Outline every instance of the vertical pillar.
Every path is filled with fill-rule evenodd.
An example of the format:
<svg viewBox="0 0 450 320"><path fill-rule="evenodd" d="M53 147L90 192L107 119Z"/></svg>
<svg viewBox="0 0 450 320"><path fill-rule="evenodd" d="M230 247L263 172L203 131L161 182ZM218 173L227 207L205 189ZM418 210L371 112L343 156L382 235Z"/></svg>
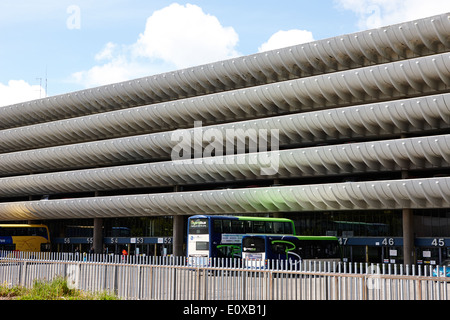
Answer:
<svg viewBox="0 0 450 320"><path fill-rule="evenodd" d="M402 209L402 216L403 238L403 249L404 265L410 265L414 263L413 259L414 255L414 243L413 220L413 214L411 209Z"/></svg>
<svg viewBox="0 0 450 320"><path fill-rule="evenodd" d="M173 256L183 256L183 250L184 228L184 217L181 215L174 215L173 217L172 215L173 221ZM182 186L176 185L174 186L174 190L175 192L179 192L182 190Z"/></svg>
<svg viewBox="0 0 450 320"><path fill-rule="evenodd" d="M94 218L94 222L93 239L93 243L94 253L102 253L103 244L102 225L102 219L100 218Z"/></svg>
<svg viewBox="0 0 450 320"><path fill-rule="evenodd" d="M416 261L413 261L414 253L414 242L413 219L413 214L411 209L407 208L402 208L402 218L403 240L403 249L404 265L410 265ZM408 170L402 170L402 179L408 179Z"/></svg>
<svg viewBox="0 0 450 320"><path fill-rule="evenodd" d="M183 256L183 249L184 227L184 219L182 215L176 215L174 216L173 217L173 255L176 256Z"/></svg>

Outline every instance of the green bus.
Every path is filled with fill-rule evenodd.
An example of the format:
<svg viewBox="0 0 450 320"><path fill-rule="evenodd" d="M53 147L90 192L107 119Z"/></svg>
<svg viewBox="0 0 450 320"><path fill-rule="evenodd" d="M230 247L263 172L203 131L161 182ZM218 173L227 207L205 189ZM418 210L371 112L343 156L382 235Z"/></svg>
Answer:
<svg viewBox="0 0 450 320"><path fill-rule="evenodd" d="M292 265L309 261L320 262L340 262L342 258L340 245L337 237L327 236L301 236L279 235L247 235L242 238L242 257L248 266L260 268L269 260L283 260L288 262Z"/></svg>
<svg viewBox="0 0 450 320"><path fill-rule="evenodd" d="M207 259L212 258L240 258L242 238L246 235L251 234L265 234L296 235L294 223L291 219L262 217L240 216L199 215L195 215L188 218L187 243L187 257Z"/></svg>

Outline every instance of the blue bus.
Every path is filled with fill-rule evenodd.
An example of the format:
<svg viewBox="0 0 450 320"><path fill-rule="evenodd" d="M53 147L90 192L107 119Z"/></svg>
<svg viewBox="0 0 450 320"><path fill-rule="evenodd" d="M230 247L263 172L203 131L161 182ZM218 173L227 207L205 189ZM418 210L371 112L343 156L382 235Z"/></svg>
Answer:
<svg viewBox="0 0 450 320"><path fill-rule="evenodd" d="M205 215L195 215L188 218L187 245L187 257L204 259L215 258L240 258L242 237L247 234L282 234L295 235L295 226L292 220L281 218L255 217L245 216L227 216Z"/></svg>
<svg viewBox="0 0 450 320"><path fill-rule="evenodd" d="M247 235L242 238L242 256L247 266L261 268L270 260L282 260L287 261L291 264L295 264L310 261L340 262L342 257L340 245L337 237L325 236L301 236L279 235Z"/></svg>

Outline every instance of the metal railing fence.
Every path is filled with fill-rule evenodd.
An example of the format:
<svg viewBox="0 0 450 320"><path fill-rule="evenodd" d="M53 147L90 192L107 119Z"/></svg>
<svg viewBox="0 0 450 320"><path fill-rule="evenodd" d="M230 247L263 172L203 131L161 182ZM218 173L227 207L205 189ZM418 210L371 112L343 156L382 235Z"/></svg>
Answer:
<svg viewBox="0 0 450 320"><path fill-rule="evenodd" d="M450 277L432 276L436 266L408 266L388 264L348 263L316 263L308 262L298 265L287 264L282 261L268 261L259 268L251 267L249 263L240 259L215 259L206 261L189 261L184 257L158 257L60 253L0 252L0 283L11 287L18 285L30 288L36 280L52 280L57 277L66 277L69 287L92 292L109 291L124 299L151 300L449 300Z"/></svg>

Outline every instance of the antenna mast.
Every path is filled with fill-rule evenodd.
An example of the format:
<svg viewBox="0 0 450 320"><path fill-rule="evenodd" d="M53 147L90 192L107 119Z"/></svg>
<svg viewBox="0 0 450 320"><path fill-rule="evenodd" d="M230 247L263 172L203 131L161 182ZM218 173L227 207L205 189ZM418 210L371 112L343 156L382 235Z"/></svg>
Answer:
<svg viewBox="0 0 450 320"><path fill-rule="evenodd" d="M45 76L45 97L49 96L48 95L47 86L48 83L47 78L47 67L46 65Z"/></svg>

